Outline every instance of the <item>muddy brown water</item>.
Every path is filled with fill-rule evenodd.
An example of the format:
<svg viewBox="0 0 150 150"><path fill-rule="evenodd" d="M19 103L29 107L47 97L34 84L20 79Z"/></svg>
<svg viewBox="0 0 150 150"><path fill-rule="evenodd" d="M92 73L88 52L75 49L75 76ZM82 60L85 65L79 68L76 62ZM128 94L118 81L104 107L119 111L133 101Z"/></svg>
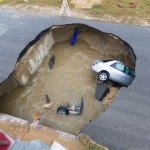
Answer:
<svg viewBox="0 0 150 150"><path fill-rule="evenodd" d="M95 73L90 69L94 59L106 59L106 57L99 52L89 47L87 43L81 40L77 40L74 46L70 46L70 41L63 42L54 44L50 52L44 61L38 72L34 77L30 85L26 87L18 87L13 90L9 93L7 93L0 97L0 112L6 113L14 116L28 120L32 122L32 112L36 109L42 110L44 114L40 121L40 124L74 134L78 134L82 126L86 124L97 117L102 113L104 109L101 102L95 99L94 95L96 86L96 77ZM80 116L68 115L68 116L55 113L57 109L60 105L72 104L76 100L79 104L82 97L84 98L84 105L83 112ZM46 93L48 95L53 104L51 109L44 109L42 105L46 102L45 97ZM52 70L49 69L49 59L55 54L55 63Z"/></svg>

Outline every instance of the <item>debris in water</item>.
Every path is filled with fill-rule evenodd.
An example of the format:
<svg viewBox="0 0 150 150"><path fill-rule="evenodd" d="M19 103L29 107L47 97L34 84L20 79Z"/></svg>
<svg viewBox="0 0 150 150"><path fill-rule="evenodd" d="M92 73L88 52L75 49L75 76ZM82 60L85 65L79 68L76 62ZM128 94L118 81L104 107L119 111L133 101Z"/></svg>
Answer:
<svg viewBox="0 0 150 150"><path fill-rule="evenodd" d="M35 128L39 122L39 119L40 121L42 114L43 116L43 112L40 110L35 110L32 115L32 117L34 120L32 124L30 125L33 126Z"/></svg>
<svg viewBox="0 0 150 150"><path fill-rule="evenodd" d="M43 105L43 109L44 107L46 109L51 107L52 105L52 103L47 94L45 96L46 102L47 103Z"/></svg>
<svg viewBox="0 0 150 150"><path fill-rule="evenodd" d="M77 106L77 105L76 101L73 105L69 106L71 105L64 106L60 106L57 110L57 113L62 114L64 114L69 115L67 114L80 115L82 113L83 109L83 98L82 96L80 106Z"/></svg>
<svg viewBox="0 0 150 150"><path fill-rule="evenodd" d="M95 95L95 98L101 101L102 101L105 96L111 91L109 89L105 84L101 83L97 83Z"/></svg>
<svg viewBox="0 0 150 150"><path fill-rule="evenodd" d="M52 69L55 62L55 56L52 56L50 59L49 64L49 68Z"/></svg>
<svg viewBox="0 0 150 150"><path fill-rule="evenodd" d="M79 27L76 27L71 41L71 45L75 45L74 44L76 40L77 34L78 36Z"/></svg>

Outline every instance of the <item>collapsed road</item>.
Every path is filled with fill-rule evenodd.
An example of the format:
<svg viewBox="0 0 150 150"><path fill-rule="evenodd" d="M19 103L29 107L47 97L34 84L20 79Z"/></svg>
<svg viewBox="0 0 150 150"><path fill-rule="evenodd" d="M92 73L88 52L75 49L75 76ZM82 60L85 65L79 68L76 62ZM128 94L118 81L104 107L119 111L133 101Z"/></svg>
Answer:
<svg viewBox="0 0 150 150"><path fill-rule="evenodd" d="M123 62L135 70L135 63L136 57L131 46L116 36L111 34L105 33L84 24L67 24L69 25L55 26L46 29L36 36L37 37L26 46L19 55L14 71L11 74L1 85L1 89L0 94L4 94L0 98L2 105L0 105L0 111L8 114L32 121L31 114L36 109L42 109L44 116L41 120L40 123L47 126L74 134L78 134L83 126L101 114L113 100L118 89L117 87L112 87L111 84L108 84L110 91L103 100L99 101L94 97L96 86L96 76L91 69L91 65L95 59L116 59ZM82 96L84 100L84 106L82 114L78 116L65 116L56 113L59 106L66 103L71 103L75 102L79 103ZM45 109L42 107L45 101L44 97L47 93L53 103L49 110ZM71 47L70 40L76 27L80 28L75 44ZM53 67L48 66L50 61L55 55L55 62Z"/></svg>
<svg viewBox="0 0 150 150"><path fill-rule="evenodd" d="M131 44L135 51L138 58L136 66L137 77L133 83L129 88L121 88L117 94L115 100L103 114L99 116L96 120L85 126L83 132L89 135L94 140L107 146L112 150L129 149L141 149L148 150L150 146L149 129L150 120L148 115L149 113L149 81L149 76L146 75L149 74L149 66L150 62L149 55L149 49L150 45L149 41L150 37L150 28L148 27L135 26L126 24L112 23L103 22L88 20L77 19L69 17L52 16L41 14L36 14L20 11L4 9L0 9L0 15L1 17L0 22L1 26L5 25L7 28L7 33L0 36L0 47L1 55L0 76L4 75L4 78L0 78L2 81L7 78L9 74L13 71L17 59L19 54L24 47L41 31L46 28L54 24L78 23L78 22L82 23L87 24L100 30L117 35L126 41ZM18 15L21 14L18 18L13 17ZM14 44L14 40L16 41L17 44ZM4 30L0 32L3 33L6 29ZM12 46L13 48L13 55L12 52ZM9 54L12 55L8 58ZM23 23L23 26L20 24ZM4 54L7 52L7 55ZM1 59L5 57L5 59Z"/></svg>

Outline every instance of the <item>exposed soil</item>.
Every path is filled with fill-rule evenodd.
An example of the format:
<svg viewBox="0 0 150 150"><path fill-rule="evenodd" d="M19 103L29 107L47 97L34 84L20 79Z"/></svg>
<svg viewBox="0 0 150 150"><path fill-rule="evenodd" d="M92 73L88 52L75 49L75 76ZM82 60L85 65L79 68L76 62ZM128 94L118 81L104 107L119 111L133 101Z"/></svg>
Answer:
<svg viewBox="0 0 150 150"><path fill-rule="evenodd" d="M76 6L74 7L78 9L83 8L91 8L93 4L98 3L96 4L101 4L101 1L103 0L81 0L83 1L79 0L71 0L71 4L72 3Z"/></svg>
<svg viewBox="0 0 150 150"><path fill-rule="evenodd" d="M87 9L91 8L93 4L100 4L102 0L88 0L90 1L83 0L85 1L77 0L72 0L71 3L73 3L75 7L70 9L71 11L71 17L87 19L91 19L103 21L109 22L126 23L139 25L146 26L150 26L150 23L143 18L139 18L135 16L134 17L128 16L116 16L116 17L112 15L106 15L106 14L102 16L97 16L97 14L94 15L87 11ZM7 4L1 5L2 8L7 8L19 10L29 11L39 13L43 13L53 15L59 15L61 7L55 6L47 6L43 4L42 6L37 5L33 4L30 4L30 0L28 4L23 3L15 5ZM63 12L62 16L67 16L67 14L65 10L64 13Z"/></svg>
<svg viewBox="0 0 150 150"><path fill-rule="evenodd" d="M53 141L56 141L62 145L66 148L70 150L75 150L79 149L80 150L84 149L84 146L76 139L69 139L66 137L62 135L64 134L59 134L53 130L46 127L42 128L43 129L32 128L29 124L21 125L20 123L16 122L4 121L0 121L0 128L5 132L12 138L16 140L26 141L28 142L36 139L37 140L41 140L49 145L51 145Z"/></svg>
<svg viewBox="0 0 150 150"><path fill-rule="evenodd" d="M96 150L99 150L100 149L100 150L108 150L108 148L104 147L102 145L98 144L90 139L89 137L90 137L84 134L80 134L78 135L79 136L79 141L80 141L80 143L82 143L83 144L83 146L93 149L92 148L95 149L93 148L95 146L97 147L97 149L95 148ZM99 148L99 149L98 149Z"/></svg>
<svg viewBox="0 0 150 150"><path fill-rule="evenodd" d="M21 124L17 122L12 122L8 120L9 121L0 121L0 129L1 129L5 132L12 138L16 140L24 141L29 142L33 140L41 140L49 145L50 145L55 141L57 142L69 150L85 150L87 146L88 148L95 146L95 145L101 149L99 150L108 150L108 148L96 143L93 141L87 136L83 134L79 134L78 137L79 138L75 137L71 135L66 135L62 133L57 132L54 130L46 127L39 129L37 128L35 129L30 126L30 124ZM70 137L72 136L72 138Z"/></svg>
<svg viewBox="0 0 150 150"><path fill-rule="evenodd" d="M30 141L35 139L39 139L47 143L47 144L51 144L52 141L55 140L62 144L63 145L65 145L65 147L72 150L83 149L83 147L79 142L79 141L69 141L63 137L59 136L55 133L52 131L47 130L47 128L46 128L43 130L38 131L38 132L34 129L27 125L20 125L17 123L12 123L5 121L7 122L1 122L0 124L0 128L4 130L6 132L12 137L16 139L20 139L26 141ZM94 19L106 21L122 22L117 20L111 16L106 16L103 18L94 18L89 15L90 16L85 16L85 12L78 9L79 8L90 8L94 2L100 2L100 0L92 0L85 4L85 2L77 0L75 2L74 0L75 8L71 10L72 14L71 17L85 18L90 19ZM13 6L7 4L0 7L6 8L17 9L22 10L48 14L59 15L60 9L59 7L51 7L41 6L26 4L21 4ZM117 89L118 88L115 88L111 87L111 93L107 95L106 99L103 102L103 108L101 112L107 108L108 106L112 101L116 93ZM91 145L92 141L83 135L80 135L80 141L84 145L88 144ZM118 53L116 54L110 54L112 55L119 58L120 56L120 59L124 59L125 58L122 54L118 56L116 56L114 55L118 55ZM89 97L91 93L88 91L87 92L86 98L88 98ZM28 95L24 95L24 97L21 97L21 99L26 98L30 95L26 94ZM147 25L147 24L142 22L141 25ZM41 101L40 106L41 107L43 103ZM66 12L62 15L67 15ZM108 58L111 56L105 56ZM65 116L61 117L64 118L65 118ZM127 55L126 52L125 55ZM37 97L36 97L37 99L39 98ZM41 72L44 73L46 72ZM53 126L55 125L54 123Z"/></svg>

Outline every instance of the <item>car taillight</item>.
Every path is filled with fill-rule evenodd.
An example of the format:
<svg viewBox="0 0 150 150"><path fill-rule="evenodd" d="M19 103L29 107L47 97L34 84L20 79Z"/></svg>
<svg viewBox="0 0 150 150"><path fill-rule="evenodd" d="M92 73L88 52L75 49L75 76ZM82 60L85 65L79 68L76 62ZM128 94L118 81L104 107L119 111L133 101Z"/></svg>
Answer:
<svg viewBox="0 0 150 150"><path fill-rule="evenodd" d="M97 63L95 62L93 63L94 67Z"/></svg>
<svg viewBox="0 0 150 150"><path fill-rule="evenodd" d="M94 63L94 65L98 64L100 61L99 60L95 60Z"/></svg>

